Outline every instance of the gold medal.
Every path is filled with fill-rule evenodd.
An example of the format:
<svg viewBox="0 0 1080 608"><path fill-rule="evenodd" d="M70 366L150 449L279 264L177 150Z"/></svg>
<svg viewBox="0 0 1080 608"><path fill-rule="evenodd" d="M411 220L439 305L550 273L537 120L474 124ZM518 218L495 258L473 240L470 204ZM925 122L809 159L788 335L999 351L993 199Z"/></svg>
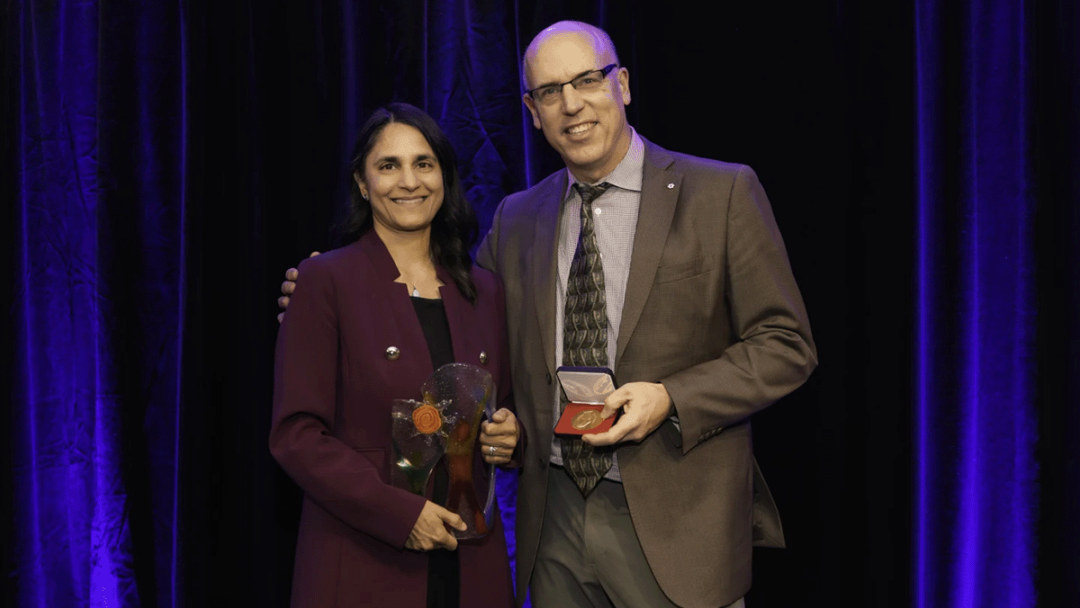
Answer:
<svg viewBox="0 0 1080 608"><path fill-rule="evenodd" d="M577 430L588 430L597 427L603 420L599 412L595 410L584 410L574 416L571 421L571 426Z"/></svg>

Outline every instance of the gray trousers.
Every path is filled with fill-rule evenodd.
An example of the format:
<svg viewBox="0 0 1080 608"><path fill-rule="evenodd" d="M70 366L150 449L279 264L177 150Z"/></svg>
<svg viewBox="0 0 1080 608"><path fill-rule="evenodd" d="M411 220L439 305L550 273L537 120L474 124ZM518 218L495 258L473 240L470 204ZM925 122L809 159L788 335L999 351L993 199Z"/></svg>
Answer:
<svg viewBox="0 0 1080 608"><path fill-rule="evenodd" d="M622 484L602 479L587 498L583 497L564 468L552 465L549 474L547 498L538 552L529 591L534 608L678 608L661 590L653 575L638 541L630 516ZM745 608L741 599L723 608Z"/></svg>

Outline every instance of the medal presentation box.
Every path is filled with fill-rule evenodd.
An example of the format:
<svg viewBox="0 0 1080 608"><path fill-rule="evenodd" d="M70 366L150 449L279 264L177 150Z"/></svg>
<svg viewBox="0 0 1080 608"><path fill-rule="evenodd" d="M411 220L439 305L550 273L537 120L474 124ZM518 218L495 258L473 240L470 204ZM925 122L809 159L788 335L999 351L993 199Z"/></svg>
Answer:
<svg viewBox="0 0 1080 608"><path fill-rule="evenodd" d="M609 430L615 421L616 415L605 420L601 418L605 398L616 390L613 374L610 369L601 367L578 367L565 366L558 368L556 374L568 402L554 430L557 435L579 435L600 433Z"/></svg>

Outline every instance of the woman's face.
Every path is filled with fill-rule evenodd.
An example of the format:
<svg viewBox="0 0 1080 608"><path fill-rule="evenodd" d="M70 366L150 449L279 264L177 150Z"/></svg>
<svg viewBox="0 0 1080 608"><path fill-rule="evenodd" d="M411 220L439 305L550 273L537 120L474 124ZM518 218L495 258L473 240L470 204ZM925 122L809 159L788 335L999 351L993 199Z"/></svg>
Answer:
<svg viewBox="0 0 1080 608"><path fill-rule="evenodd" d="M444 196L442 171L434 152L421 132L414 127L399 123L390 123L384 127L364 162L363 175L354 175L362 194L370 200L375 230L381 235L387 232L405 233L430 231L431 222L442 204Z"/></svg>

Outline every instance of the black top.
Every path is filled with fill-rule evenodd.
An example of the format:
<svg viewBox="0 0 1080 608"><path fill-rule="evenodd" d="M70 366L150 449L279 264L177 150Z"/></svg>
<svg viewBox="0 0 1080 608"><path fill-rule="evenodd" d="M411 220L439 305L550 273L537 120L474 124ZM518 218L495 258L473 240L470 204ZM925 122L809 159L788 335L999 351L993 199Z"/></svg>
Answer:
<svg viewBox="0 0 1080 608"><path fill-rule="evenodd" d="M446 364L453 362L453 353L450 332L442 299L427 299L413 296L411 299L428 346L433 366L433 371Z"/></svg>
<svg viewBox="0 0 1080 608"><path fill-rule="evenodd" d="M411 299L428 347L434 370L454 361L450 331L442 299L428 299L413 297ZM438 549L429 552L427 608L458 608L460 597L460 571L457 552ZM445 503L448 491L448 474L445 467L444 461L440 460L434 471L435 478L432 502L439 504Z"/></svg>

